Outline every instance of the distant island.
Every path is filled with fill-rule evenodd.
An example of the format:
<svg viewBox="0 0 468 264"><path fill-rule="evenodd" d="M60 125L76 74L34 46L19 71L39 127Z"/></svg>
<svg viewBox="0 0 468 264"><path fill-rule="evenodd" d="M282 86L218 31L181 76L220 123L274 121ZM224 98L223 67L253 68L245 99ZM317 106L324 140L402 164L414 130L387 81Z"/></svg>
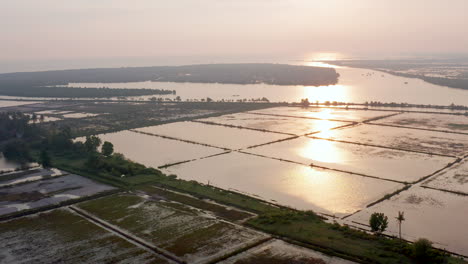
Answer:
<svg viewBox="0 0 468 264"><path fill-rule="evenodd" d="M339 75L333 68L327 68L303 66L280 64L208 64L204 65L172 66L113 68L85 69L53 71L12 73L0 74L0 95L41 97L86 97L90 94L94 97L125 96L132 96L154 94L165 94L173 92L166 90L140 89L97 89L93 91L86 89L78 88L56 87L67 85L71 83L117 83L151 81L162 82L218 83L229 84L257 84L261 83L273 85L296 85L313 86L332 85L337 83Z"/></svg>
<svg viewBox="0 0 468 264"><path fill-rule="evenodd" d="M409 78L417 78L436 85L444 86L461 89L468 90L468 61L456 60L421 60L352 60L342 61L326 62L332 64L357 68L363 68L381 71L389 74Z"/></svg>

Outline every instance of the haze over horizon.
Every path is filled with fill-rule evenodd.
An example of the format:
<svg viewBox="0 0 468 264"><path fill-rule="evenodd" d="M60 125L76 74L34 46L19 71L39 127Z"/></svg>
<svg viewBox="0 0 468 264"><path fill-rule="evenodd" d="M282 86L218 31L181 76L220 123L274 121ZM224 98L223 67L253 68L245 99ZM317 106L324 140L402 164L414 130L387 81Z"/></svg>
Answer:
<svg viewBox="0 0 468 264"><path fill-rule="evenodd" d="M463 33L468 24L465 13L468 8L468 1L462 0L440 1L433 0L393 1L360 0L356 1L338 0L319 1L311 0L254 0L244 1L208 0L151 1L105 0L99 1L85 0L73 2L54 0L35 1L31 0L0 1L0 33L6 41L0 43L0 72L92 67L140 66L220 62L281 62L288 60L336 59L357 57L362 58L379 58L438 55L443 54L468 54L468 35Z"/></svg>

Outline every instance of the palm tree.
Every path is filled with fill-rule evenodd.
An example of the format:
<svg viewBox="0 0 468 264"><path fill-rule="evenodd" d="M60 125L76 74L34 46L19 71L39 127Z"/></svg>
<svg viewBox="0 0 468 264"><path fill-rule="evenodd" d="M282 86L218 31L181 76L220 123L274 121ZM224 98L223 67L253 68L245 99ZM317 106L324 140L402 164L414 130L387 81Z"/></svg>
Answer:
<svg viewBox="0 0 468 264"><path fill-rule="evenodd" d="M399 234L400 240L402 239L401 232L401 225L404 220L405 222L404 213L405 212L400 211L399 210L398 215L396 218L399 223Z"/></svg>

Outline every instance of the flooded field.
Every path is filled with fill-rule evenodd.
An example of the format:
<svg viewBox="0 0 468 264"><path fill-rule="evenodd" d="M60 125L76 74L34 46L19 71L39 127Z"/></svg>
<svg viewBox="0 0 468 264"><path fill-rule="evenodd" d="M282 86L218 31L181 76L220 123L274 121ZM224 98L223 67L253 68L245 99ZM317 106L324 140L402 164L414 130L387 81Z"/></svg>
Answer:
<svg viewBox="0 0 468 264"><path fill-rule="evenodd" d="M312 135L313 137L336 140L354 142L364 144L374 145L406 150L423 152L444 155L457 156L461 156L468 153L468 135L419 130L406 128L401 128L373 125L360 125L354 127L343 129L333 130Z"/></svg>
<svg viewBox="0 0 468 264"><path fill-rule="evenodd" d="M39 102L27 101L8 101L0 100L0 108L5 107L18 106L23 105L34 104Z"/></svg>
<svg viewBox="0 0 468 264"><path fill-rule="evenodd" d="M280 240L275 239L268 242L221 262L221 264L256 264L263 263L286 264L302 264L300 263L307 264L350 264L355 262L348 261L338 258L325 255L319 252L293 245Z"/></svg>
<svg viewBox="0 0 468 264"><path fill-rule="evenodd" d="M384 124L400 126L436 130L454 132L460 133L464 133L468 134L468 115L456 115L434 114L405 113L404 113L402 114L380 120L379 120L374 123L380 124Z"/></svg>
<svg viewBox="0 0 468 264"><path fill-rule="evenodd" d="M113 234L66 209L59 209L28 217L24 217L9 221L0 223L0 263L156 263L165 264L173 263L143 249Z"/></svg>
<svg viewBox="0 0 468 264"><path fill-rule="evenodd" d="M102 141L110 141L114 146L114 151L118 153L124 153L125 157L148 166L156 168L165 165L204 157L224 152L222 149L210 147L174 140L128 131L121 131L116 133L102 134L98 135Z"/></svg>
<svg viewBox="0 0 468 264"><path fill-rule="evenodd" d="M66 176L47 178L42 180L19 184L3 188L0 189L0 215L3 215L29 209L32 209L59 203L70 199L74 199L99 193L105 191L113 190L114 188L106 185L100 184L86 178L76 175L68 175Z"/></svg>
<svg viewBox="0 0 468 264"><path fill-rule="evenodd" d="M236 113L238 114L226 115L204 119L200 119L197 121L210 122L232 126L236 126L254 129L298 135L302 135L315 132L325 131L333 128L351 124L347 122L338 122L325 120L309 119L302 119L286 117L258 115L246 113Z"/></svg>
<svg viewBox="0 0 468 264"><path fill-rule="evenodd" d="M329 108L311 107L307 108L297 107L276 107L253 111L250 113L256 113L272 115L281 115L298 117L305 118L314 118L336 120L351 121L356 122L360 122L375 118L392 114L397 112L380 111L364 110L349 110L342 108Z"/></svg>
<svg viewBox="0 0 468 264"><path fill-rule="evenodd" d="M466 212L468 212L468 197L435 190L426 189L419 187L414 187L409 190L402 193L392 198L356 214L348 219L367 225L369 220L370 214L374 212L381 212L388 216L389 222L388 229L388 233L394 235L398 235L398 225L395 218L398 214L398 211L404 211L405 220L402 225L402 234L403 238L413 241L420 238L426 238L434 242L437 247L468 256L468 229L466 229Z"/></svg>
<svg viewBox="0 0 468 264"><path fill-rule="evenodd" d="M90 113L67 113L69 114L64 114L63 117L66 118L82 118L98 116L98 114Z"/></svg>
<svg viewBox="0 0 468 264"><path fill-rule="evenodd" d="M424 183L424 186L456 192L464 193L468 196L468 159L463 162L458 164L430 179Z"/></svg>
<svg viewBox="0 0 468 264"><path fill-rule="evenodd" d="M389 149L317 139L312 139L305 137L299 138L249 149L244 151L251 153L282 159L289 160L302 163L306 165L312 164L318 166L341 170L398 181L407 182L413 182L438 170L455 160L454 158L443 157Z"/></svg>
<svg viewBox="0 0 468 264"><path fill-rule="evenodd" d="M313 210L318 212L340 216L352 213L385 195L403 187L403 184L385 181L338 172L313 168L306 166L240 153L231 153L166 168L165 172L176 175L180 178L188 180L195 180L202 183L208 183L215 186L248 194L261 199L303 210Z"/></svg>
<svg viewBox="0 0 468 264"><path fill-rule="evenodd" d="M40 180L48 178L61 176L67 174L67 173L54 168L46 169L40 168L36 168L30 170L15 172L8 173L0 175L0 187L10 186L12 185L29 182Z"/></svg>
<svg viewBox="0 0 468 264"><path fill-rule="evenodd" d="M291 136L272 133L255 131L244 129L226 127L215 125L210 125L194 122L178 122L169 124L147 127L136 129L138 131L181 139L223 148L236 149L245 148L251 146L275 141L286 138Z"/></svg>
<svg viewBox="0 0 468 264"><path fill-rule="evenodd" d="M16 169L21 167L22 166L18 163L10 161L5 159L2 153L0 151L0 173L4 172L8 172Z"/></svg>
<svg viewBox="0 0 468 264"><path fill-rule="evenodd" d="M145 195L139 196L128 194L121 194L106 197L79 204L80 208L130 234L138 237L164 250L185 261L192 263L205 263L265 238L265 235L252 230L213 218L196 209L177 203L160 200L156 197L152 197Z"/></svg>

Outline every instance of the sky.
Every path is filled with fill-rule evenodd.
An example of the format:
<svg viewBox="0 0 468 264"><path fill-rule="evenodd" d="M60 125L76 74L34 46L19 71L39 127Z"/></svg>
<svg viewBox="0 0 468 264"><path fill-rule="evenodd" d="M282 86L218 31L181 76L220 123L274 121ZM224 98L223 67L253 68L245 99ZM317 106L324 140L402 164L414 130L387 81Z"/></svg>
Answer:
<svg viewBox="0 0 468 264"><path fill-rule="evenodd" d="M346 58L354 55L378 57L406 54L439 54L468 53L468 0L236 0L83 0L75 1L53 0L0 0L0 71L8 71L5 67L26 69L28 61L45 66L49 62L60 62L69 67L84 62L95 65L155 63L158 57L160 63L207 58L218 60L237 58L252 60L269 58L320 59Z"/></svg>

